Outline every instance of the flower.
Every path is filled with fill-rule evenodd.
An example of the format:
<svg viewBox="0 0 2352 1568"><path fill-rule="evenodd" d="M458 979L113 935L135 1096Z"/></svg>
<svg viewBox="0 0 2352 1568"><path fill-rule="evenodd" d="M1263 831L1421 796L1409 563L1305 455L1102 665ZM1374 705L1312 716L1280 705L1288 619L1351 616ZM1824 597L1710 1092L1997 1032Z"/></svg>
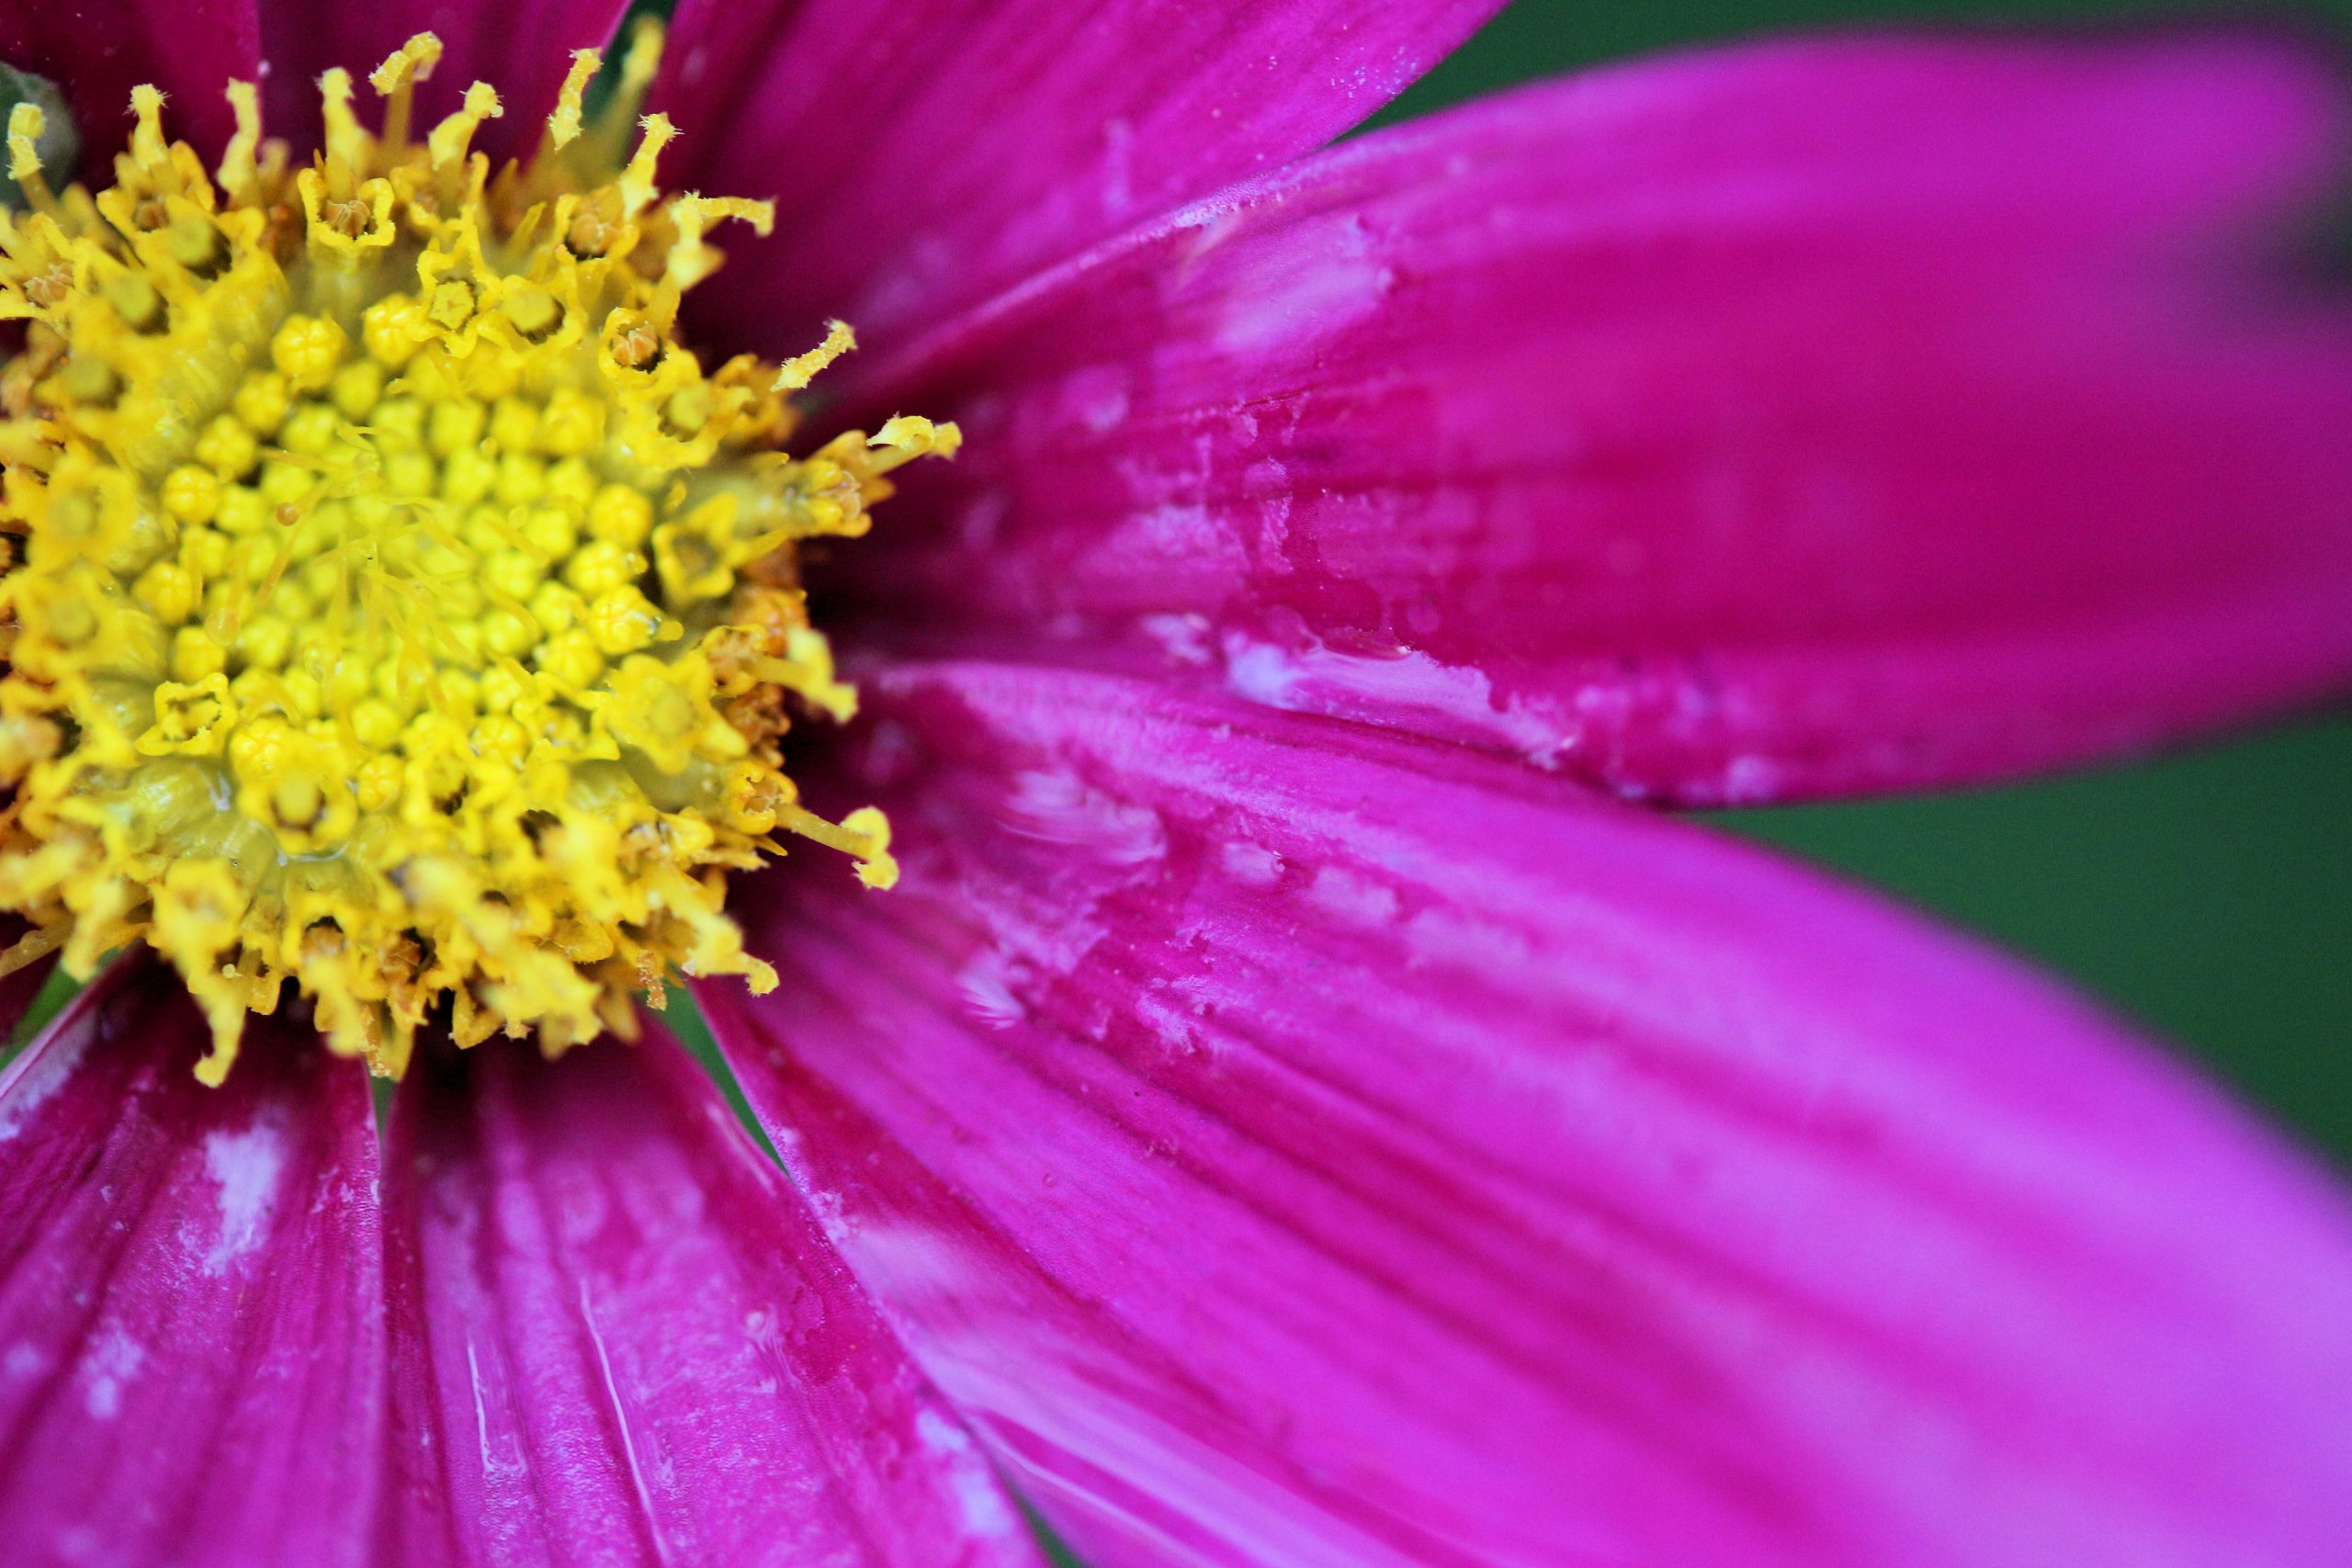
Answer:
<svg viewBox="0 0 2352 1568"><path fill-rule="evenodd" d="M120 957L0 1078L0 1537L44 1561L1032 1563L1025 1504L1095 1562L2325 1563L2352 1538L2352 1220L2333 1186L2136 1042L2036 979L1867 899L1612 796L1694 805L1953 783L2109 754L2321 695L2352 673L2352 318L2294 249L2346 129L2340 86L2296 48L2228 33L2064 42L1889 38L1761 44L1549 85L1319 152L1481 19L1480 6L685 4L648 103L677 122L663 183L775 202L775 233L694 289L684 344L770 355L742 416L780 434L775 390L858 333L810 435L953 420L962 453L899 473L876 532L810 564L817 595L735 672L813 719L846 707L836 648L865 711L705 809L811 802L884 814L816 820L902 876L885 893L813 858L733 878L724 914L775 988L697 981L714 1034L790 1180L747 1145L716 1091L658 1027L635 1048L422 1050L399 1083L381 1151L355 1047L403 1066L360 1021L373 970L329 946L282 959L319 1001L248 1020L232 1072L197 1001L156 956ZM430 9L103 2L0 18L0 57L59 81L94 160L141 83L209 157L243 125L220 83L262 81L268 129L306 135L308 83L401 51ZM564 51L604 43L616 7L553 0L515 11L434 13L438 70L384 80L502 158L594 119ZM646 643L577 703L659 811L686 759L775 739L709 718L723 649L680 649L729 535L609 583L662 584ZM248 917L233 874L59 895L87 958L142 921L199 987ZM487 957L445 977L505 1024L560 1014L566 978L491 976L529 909L400 877L341 908L430 904ZM539 341L502 246L449 245L422 299L440 363ZM364 783L287 728L218 821L315 840ZM322 433L382 440L385 386L334 389L371 301L348 299L268 350ZM304 235L458 221L465 190L336 188L334 118ZM247 712L227 668L144 684L157 758L191 758ZM121 423L91 458L83 534L136 525L168 420ZM30 677L100 682L139 643L73 638L62 589L17 593L27 637L94 649ZM588 337L624 372L679 353L651 284ZM635 897L657 872L589 851L567 874ZM427 836L459 819L454 782L400 819ZM399 497L395 441L346 495ZM116 855L125 829L42 840ZM432 479L492 454L452 436ZM124 597L86 573L94 626Z"/></svg>

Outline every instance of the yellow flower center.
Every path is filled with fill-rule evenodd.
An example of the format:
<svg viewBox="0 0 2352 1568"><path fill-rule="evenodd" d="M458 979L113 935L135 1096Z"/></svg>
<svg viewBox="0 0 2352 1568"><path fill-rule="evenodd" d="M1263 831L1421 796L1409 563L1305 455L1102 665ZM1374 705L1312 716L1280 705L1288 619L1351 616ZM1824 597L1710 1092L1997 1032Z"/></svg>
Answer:
<svg viewBox="0 0 2352 1568"><path fill-rule="evenodd" d="M289 979L311 999L328 1043L395 1075L444 998L458 1042L535 1032L548 1051L630 1025L634 992L659 1001L670 970L775 982L722 911L724 870L754 866L785 829L850 852L872 886L893 880L886 822L869 807L835 825L798 807L779 748L794 710L847 718L854 707L797 586L796 541L862 534L895 466L956 445L955 427L906 417L793 458L791 395L853 344L846 327L784 367L740 356L708 371L675 333L680 295L719 265L705 233L722 219L770 230L768 204L661 194L653 165L673 129L658 115L626 146L660 44L650 27L632 45L605 112L582 114L598 56L580 52L536 157L496 174L469 141L500 100L481 83L420 144L408 137L411 91L441 53L432 35L415 37L369 78L386 105L379 134L357 124L346 72L324 75L325 149L303 168L262 137L254 86L229 85L238 129L216 173L163 133L158 93L133 93L134 132L110 189L50 191L34 153L40 111L18 106L6 141L29 214L0 217L0 316L28 320L26 348L0 372L8 668L0 686L0 902L34 924L6 966L58 948L75 975L141 937L174 963L213 1025L204 1079L225 1076L248 1011L271 1011Z"/></svg>

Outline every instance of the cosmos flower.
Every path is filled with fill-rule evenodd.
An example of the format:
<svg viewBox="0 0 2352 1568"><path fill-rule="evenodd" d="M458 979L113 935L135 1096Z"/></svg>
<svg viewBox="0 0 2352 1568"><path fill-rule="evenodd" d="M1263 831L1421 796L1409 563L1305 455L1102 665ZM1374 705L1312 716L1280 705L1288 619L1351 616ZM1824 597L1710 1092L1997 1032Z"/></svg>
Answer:
<svg viewBox="0 0 2352 1568"><path fill-rule="evenodd" d="M0 57L59 85L95 197L62 185L63 112L14 116L4 299L28 334L5 379L13 664L0 688L0 896L23 917L10 1016L54 954L97 978L0 1077L0 1540L11 1562L1035 1564L1031 1511L1102 1568L1145 1563L2318 1564L2352 1540L2352 1218L2333 1185L2158 1055L2049 985L1861 896L1648 809L1935 786L2110 755L2326 695L2352 669L2352 320L2306 243L2347 129L2340 86L2299 48L2244 36L1786 41L1625 66L1326 147L1469 32L1487 4L689 1L589 89L616 6L74 0L0 16ZM781 1167L752 1147L711 1080L630 998L684 972ZM365 1068L398 1079L380 1147Z"/></svg>

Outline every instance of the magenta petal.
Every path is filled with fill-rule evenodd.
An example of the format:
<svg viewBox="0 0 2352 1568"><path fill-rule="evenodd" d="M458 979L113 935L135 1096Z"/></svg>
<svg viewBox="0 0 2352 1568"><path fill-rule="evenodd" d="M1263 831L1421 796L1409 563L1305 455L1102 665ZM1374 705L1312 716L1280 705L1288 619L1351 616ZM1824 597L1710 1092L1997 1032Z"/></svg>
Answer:
<svg viewBox="0 0 2352 1568"><path fill-rule="evenodd" d="M485 80L499 92L504 112L481 128L472 144L498 160L526 155L537 147L575 49L602 47L612 38L628 0L261 0L263 39L271 72L265 87L269 132L288 138L303 159L316 146L322 125L316 79L327 69L340 65L352 73L362 102L378 102L364 78L417 31L433 30L445 47L444 58L414 96L421 128L455 110L470 83Z"/></svg>
<svg viewBox="0 0 2352 1568"><path fill-rule="evenodd" d="M839 1564L842 1568L951 1568L1036 1563L1031 1539L978 1449L907 1360L799 1200L755 1150L695 1066L658 1031L635 1050L614 1043L574 1051L554 1065L507 1043L412 1071L393 1112L388 1208L397 1478L386 1561L419 1564Z"/></svg>
<svg viewBox="0 0 2352 1568"><path fill-rule="evenodd" d="M155 85L169 99L170 131L211 156L224 145L232 126L223 90L230 79L256 80L261 58L254 0L10 0L0 7L0 62L44 74L60 84L78 122L83 140L81 175L99 186L112 183L107 161L129 141L130 89L141 85Z"/></svg>
<svg viewBox="0 0 2352 1568"><path fill-rule="evenodd" d="M956 416L968 438L958 464L911 471L885 549L842 553L847 586L904 626L1035 658L1040 635L1148 662L1259 700L1467 741L1637 792L1711 803L1975 780L2139 746L2329 692L2352 671L2352 308L2287 275L2302 235L2288 222L2337 168L2347 120L2339 84L2301 53L2246 38L2172 34L2154 41L1888 39L1774 44L1623 68L1381 133L1102 248L880 369L866 410Z"/></svg>
<svg viewBox="0 0 2352 1568"><path fill-rule="evenodd" d="M1695 829L1551 787L1503 763L1326 722L1174 697L1122 679L953 664L910 670L877 685L873 739L846 788L891 810L906 877L887 897L798 859L743 889L752 945L784 971L768 998L716 982L700 992L730 1062L847 1257L1030 1496L1091 1562L1675 1563L2023 1568L2068 1563L2310 1565L2341 1562L2352 1512L2352 1221L2340 1199L2224 1104L2063 995L1883 906Z"/></svg>
<svg viewBox="0 0 2352 1568"><path fill-rule="evenodd" d="M327 1055L309 1030L257 1019L225 1088L206 1089L191 1072L207 1043L206 1025L168 970L142 956L119 962L0 1077L0 1557L14 1564L364 1564L378 1469L383 1359L375 1126L362 1069Z"/></svg>
<svg viewBox="0 0 2352 1568"><path fill-rule="evenodd" d="M901 341L915 328L1130 225L1320 144L1372 114L1500 6L1495 0L1125 0L1108 6L1033 0L683 0L656 101L683 127L673 183L714 193L778 197L781 232L767 245L729 243L737 259L696 300L730 350L751 345L792 354L813 345L827 316L847 317L871 344Z"/></svg>

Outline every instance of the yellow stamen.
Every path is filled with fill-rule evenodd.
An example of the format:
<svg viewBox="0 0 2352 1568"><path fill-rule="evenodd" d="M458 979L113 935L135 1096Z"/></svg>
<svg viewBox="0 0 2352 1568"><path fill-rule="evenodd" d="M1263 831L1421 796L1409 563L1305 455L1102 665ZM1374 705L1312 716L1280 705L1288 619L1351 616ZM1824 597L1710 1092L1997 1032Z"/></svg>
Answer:
<svg viewBox="0 0 2352 1568"><path fill-rule="evenodd" d="M0 969L54 949L75 974L141 938L177 966L214 1031L199 1077L221 1081L249 1013L271 1011L292 981L334 1048L400 1073L420 1026L439 1016L462 1043L532 1032L550 1051L631 1023L630 997L677 971L775 983L723 912L724 872L754 866L784 830L850 854L871 886L895 880L888 822L869 807L834 824L800 807L782 751L795 717L849 718L856 704L797 588L797 540L864 534L899 463L956 448L955 427L905 416L792 457L788 397L854 344L846 326L782 367L741 357L711 371L676 335L679 298L718 264L705 236L722 219L769 231L768 203L660 195L653 168L673 129L656 115L624 168L611 110L585 124L586 66L576 63L548 135L566 153L492 181L470 140L501 105L486 85L413 146L404 110L441 48L417 36L369 76L388 103L380 136L358 123L348 72L325 73L326 156L295 168L263 131L254 86L228 85L237 127L215 181L164 133L162 96L141 87L114 188L52 196L39 175L40 110L19 106L7 125L11 168L37 210L0 230L0 312L30 321L25 350L0 371L0 530L17 536L0 587L8 663L0 689L0 903L33 926ZM628 78L615 98L624 130L645 81ZM628 58L649 73L659 28L640 33Z"/></svg>
<svg viewBox="0 0 2352 1568"><path fill-rule="evenodd" d="M763 239L773 231L775 207L772 201L731 197L711 198L687 194L672 200L668 210L678 235L671 249L663 281L681 290L690 288L716 271L723 259L719 252L704 242L704 236L714 223L729 219L746 222ZM807 386L805 380L792 389Z"/></svg>
<svg viewBox="0 0 2352 1568"><path fill-rule="evenodd" d="M856 348L854 333L846 322L835 320L829 322L826 337L819 346L785 362L779 370L773 387L779 391L799 390L808 387L815 377L844 355Z"/></svg>
<svg viewBox="0 0 2352 1568"><path fill-rule="evenodd" d="M218 173L218 186L240 207L252 208L259 176L256 155L261 143L262 124L256 86L252 83L232 81L227 85L225 95L231 106L236 128L224 151Z"/></svg>
<svg viewBox="0 0 2352 1568"><path fill-rule="evenodd" d="M45 115L38 105L24 100L12 107L6 131L10 179L17 183L30 206L38 212L54 215L57 206L43 176L36 144L47 128Z"/></svg>
<svg viewBox="0 0 2352 1568"><path fill-rule="evenodd" d="M888 472L917 457L934 454L951 458L961 446L961 430L952 422L935 423L922 416L898 415L886 422L870 439L869 446L880 454L869 465L874 472Z"/></svg>
<svg viewBox="0 0 2352 1568"><path fill-rule="evenodd" d="M677 134L674 127L666 115L656 114L646 117L640 123L644 133L637 151L616 181L622 201L622 211L632 217L643 212L660 191L654 170L660 153Z"/></svg>
<svg viewBox="0 0 2352 1568"><path fill-rule="evenodd" d="M134 123L130 150L131 160L141 166L153 167L169 164L170 154L162 129L161 118L164 102L164 95L151 85L133 87L131 97Z"/></svg>
<svg viewBox="0 0 2352 1568"><path fill-rule="evenodd" d="M413 36L370 74L370 85L388 101L380 143L390 153L397 154L406 148L415 85L427 79L442 56L442 46L436 36L425 31Z"/></svg>
<svg viewBox="0 0 2352 1568"><path fill-rule="evenodd" d="M46 128L46 117L37 104L21 101L12 108L7 131L7 140L10 155L9 178L19 182L39 175L40 166L35 145Z"/></svg>
<svg viewBox="0 0 2352 1568"><path fill-rule="evenodd" d="M322 74L318 85L322 96L325 152L331 169L337 164L355 172L364 165L371 140L358 125L353 107L354 88L349 72L342 67L332 67Z"/></svg>
<svg viewBox="0 0 2352 1568"><path fill-rule="evenodd" d="M875 807L864 807L851 813L837 826L793 806L787 805L777 812L778 824L859 859L858 874L865 886L886 890L895 886L899 875L898 864L888 851L890 833L886 817Z"/></svg>
<svg viewBox="0 0 2352 1568"><path fill-rule="evenodd" d="M473 137L483 121L503 116L503 106L497 93L485 83L476 82L468 88L460 110L443 120L428 136L429 159L434 168L446 168L463 162Z"/></svg>
<svg viewBox="0 0 2352 1568"><path fill-rule="evenodd" d="M601 52L592 48L573 51L572 63L560 90L558 106L548 119L548 137L552 147L561 149L579 137L582 123L582 106L587 86L601 66Z"/></svg>

